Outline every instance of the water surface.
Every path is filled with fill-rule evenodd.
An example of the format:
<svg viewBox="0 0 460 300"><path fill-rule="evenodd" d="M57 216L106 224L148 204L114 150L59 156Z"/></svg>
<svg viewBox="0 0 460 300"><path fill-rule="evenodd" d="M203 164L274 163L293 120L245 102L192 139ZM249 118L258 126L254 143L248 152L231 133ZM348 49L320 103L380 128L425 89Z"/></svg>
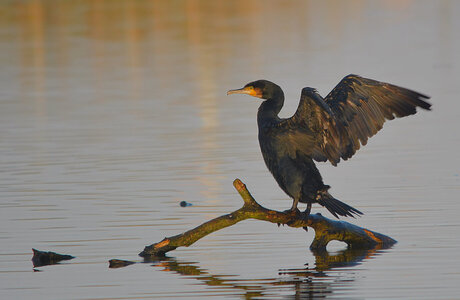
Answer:
<svg viewBox="0 0 460 300"><path fill-rule="evenodd" d="M460 295L459 224L459 121L460 37L458 33L460 5L454 1L133 1L5 1L0 4L0 242L0 294L2 299L36 298L41 299L246 298L403 298L452 299ZM256 120L258 100L242 96L226 97L226 91L261 77L276 82L285 90L287 100L281 116L290 116L296 109L301 88L313 85L324 95L349 72L405 86L432 96L433 111L391 122L354 157L336 167L320 163L320 170L333 195L366 213L362 218L351 222L391 236L400 242L393 248L362 253L343 252L342 245L335 245L329 254L316 255L307 250L314 233L249 220L206 237L190 247L171 252L166 260L149 262L118 269L108 269L108 260L113 258L143 261L136 256L144 246L184 231L210 219L239 208L243 204L231 182L240 177L262 205L275 209L288 209L291 204L265 168L258 146ZM77 256L74 260L32 270L31 247ZM323 263L333 256L353 259L351 263L340 266ZM188 208L179 207L180 200L194 204Z"/></svg>

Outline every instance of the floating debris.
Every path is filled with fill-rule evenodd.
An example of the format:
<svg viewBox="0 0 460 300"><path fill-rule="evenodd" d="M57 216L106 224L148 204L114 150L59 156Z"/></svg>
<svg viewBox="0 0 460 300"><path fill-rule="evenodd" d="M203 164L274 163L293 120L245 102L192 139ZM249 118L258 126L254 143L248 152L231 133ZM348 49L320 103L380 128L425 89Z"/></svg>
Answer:
<svg viewBox="0 0 460 300"><path fill-rule="evenodd" d="M109 259L109 268L117 268L124 267L130 265L135 264L135 262L124 260L115 259L111 259L110 261Z"/></svg>
<svg viewBox="0 0 460 300"><path fill-rule="evenodd" d="M185 207L192 206L192 204L188 202L184 201L181 201L180 204L181 207Z"/></svg>
<svg viewBox="0 0 460 300"><path fill-rule="evenodd" d="M38 267L43 266L56 264L63 260L70 260L76 257L70 255L66 255L60 254L53 252L49 251L49 252L37 250L37 249L32 248L33 252L33 256L32 260L34 267Z"/></svg>

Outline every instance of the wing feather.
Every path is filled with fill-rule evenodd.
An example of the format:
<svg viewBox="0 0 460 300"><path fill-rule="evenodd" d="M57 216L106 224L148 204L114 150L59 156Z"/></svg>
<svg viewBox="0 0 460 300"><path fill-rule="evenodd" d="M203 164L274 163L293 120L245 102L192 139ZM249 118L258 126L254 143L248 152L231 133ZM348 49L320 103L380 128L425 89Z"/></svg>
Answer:
<svg viewBox="0 0 460 300"><path fill-rule="evenodd" d="M310 145L303 145L312 149L302 149L314 159L318 161L324 161L329 160L334 166L342 159L346 160L352 157L360 147L366 145L369 138L376 134L383 127L384 121L415 114L417 107L429 110L431 106L426 100L428 96L398 86L365 78L355 75L349 75L343 78L340 82L324 99L312 88L303 88L299 106L294 116L286 120L282 126L287 126L293 134L297 127L308 131L313 140Z"/></svg>

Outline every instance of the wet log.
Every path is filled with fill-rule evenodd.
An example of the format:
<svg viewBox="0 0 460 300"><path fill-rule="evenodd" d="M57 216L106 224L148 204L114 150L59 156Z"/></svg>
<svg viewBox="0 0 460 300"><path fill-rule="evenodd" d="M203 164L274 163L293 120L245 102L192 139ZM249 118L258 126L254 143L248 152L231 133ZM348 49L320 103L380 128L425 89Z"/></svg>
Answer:
<svg viewBox="0 0 460 300"><path fill-rule="evenodd" d="M129 265L135 264L136 262L126 260L112 259L110 260L109 261L109 268L118 268L125 267Z"/></svg>
<svg viewBox="0 0 460 300"><path fill-rule="evenodd" d="M43 266L56 264L63 260L70 260L76 257L69 255L65 255L49 251L41 251L33 248L32 250L33 252L33 256L32 260L34 267L39 267Z"/></svg>
<svg viewBox="0 0 460 300"><path fill-rule="evenodd" d="M338 240L346 243L350 249L356 249L360 248L367 249L378 247L384 248L389 247L397 242L393 239L384 235L352 224L344 221L338 221L329 219L319 214L310 214L307 219L304 214L300 213L295 214L267 209L257 203L245 186L238 178L232 183L244 201L243 207L231 213L216 218L204 223L197 227L178 235L165 238L161 241L145 247L143 251L138 254L142 257L157 256L163 256L168 252L183 246L188 247L198 240L211 233L230 226L247 219L256 219L278 224L283 224L292 227L307 229L308 226L315 230L315 237L310 247L311 250L323 250L331 240Z"/></svg>

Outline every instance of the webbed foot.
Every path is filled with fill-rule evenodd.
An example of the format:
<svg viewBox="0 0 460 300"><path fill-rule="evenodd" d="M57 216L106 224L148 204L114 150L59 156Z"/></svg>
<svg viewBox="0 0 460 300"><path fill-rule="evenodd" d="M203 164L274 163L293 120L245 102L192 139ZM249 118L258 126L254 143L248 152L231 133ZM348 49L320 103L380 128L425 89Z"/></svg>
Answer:
<svg viewBox="0 0 460 300"><path fill-rule="evenodd" d="M302 218L306 221L308 220L311 210L311 205L309 205L305 211L304 210ZM304 230L308 232L308 227L303 227Z"/></svg>
<svg viewBox="0 0 460 300"><path fill-rule="evenodd" d="M302 217L302 214L298 208L292 209L293 208L284 211L284 213L288 215L290 215L289 216L291 220L286 223L288 226L292 224L298 219Z"/></svg>

